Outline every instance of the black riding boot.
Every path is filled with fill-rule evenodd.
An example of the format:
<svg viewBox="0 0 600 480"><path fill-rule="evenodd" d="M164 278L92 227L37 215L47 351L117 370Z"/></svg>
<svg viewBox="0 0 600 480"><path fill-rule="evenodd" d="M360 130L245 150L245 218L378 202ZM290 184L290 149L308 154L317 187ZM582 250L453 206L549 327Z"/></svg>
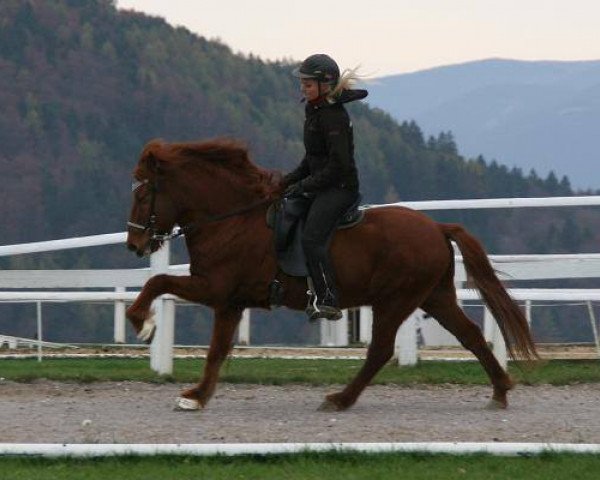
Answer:
<svg viewBox="0 0 600 480"><path fill-rule="evenodd" d="M302 238L302 244L307 260L307 265L314 288L312 290L316 298L312 298L306 312L311 320L322 318L337 320L343 316L339 306L334 270L329 255L329 245L338 222L342 216L358 198L358 193L338 188L332 188L321 192L318 192L312 202L306 218Z"/></svg>
<svg viewBox="0 0 600 480"><path fill-rule="evenodd" d="M331 273L326 271L321 262L311 268L311 262L309 262L309 267L310 275L309 282L309 287L312 293L306 311L310 321L315 321L321 318L329 320L338 320L342 318L342 312L339 305L335 283L332 279Z"/></svg>

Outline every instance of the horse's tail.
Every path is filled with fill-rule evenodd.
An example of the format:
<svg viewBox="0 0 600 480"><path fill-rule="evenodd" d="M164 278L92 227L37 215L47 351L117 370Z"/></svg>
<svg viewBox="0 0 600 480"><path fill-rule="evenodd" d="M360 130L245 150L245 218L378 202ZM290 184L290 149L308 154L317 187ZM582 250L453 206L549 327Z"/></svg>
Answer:
<svg viewBox="0 0 600 480"><path fill-rule="evenodd" d="M465 268L468 276L471 277L495 319L505 340L511 358L516 359L517 354L528 361L539 359L525 316L519 307L510 296L496 275L484 249L479 241L458 224L440 224L443 232L447 238L456 242L462 254Z"/></svg>

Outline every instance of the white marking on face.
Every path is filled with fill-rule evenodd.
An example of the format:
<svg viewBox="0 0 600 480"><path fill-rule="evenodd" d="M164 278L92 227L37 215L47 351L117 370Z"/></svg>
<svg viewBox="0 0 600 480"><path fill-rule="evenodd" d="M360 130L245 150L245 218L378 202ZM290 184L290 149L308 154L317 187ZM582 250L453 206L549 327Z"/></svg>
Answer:
<svg viewBox="0 0 600 480"><path fill-rule="evenodd" d="M148 183L148 181L147 179L141 180L135 179L134 177L134 179L132 182L131 191L133 192L135 191L141 186Z"/></svg>

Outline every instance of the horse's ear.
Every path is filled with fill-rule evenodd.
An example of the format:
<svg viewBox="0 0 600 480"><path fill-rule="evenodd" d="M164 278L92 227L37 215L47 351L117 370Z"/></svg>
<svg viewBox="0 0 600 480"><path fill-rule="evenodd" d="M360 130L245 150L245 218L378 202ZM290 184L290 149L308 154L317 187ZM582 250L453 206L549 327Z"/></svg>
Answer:
<svg viewBox="0 0 600 480"><path fill-rule="evenodd" d="M162 155L162 151L164 148L164 143L160 140L153 140L147 144L141 154L138 167L143 170L149 174L157 174L159 170L159 165Z"/></svg>

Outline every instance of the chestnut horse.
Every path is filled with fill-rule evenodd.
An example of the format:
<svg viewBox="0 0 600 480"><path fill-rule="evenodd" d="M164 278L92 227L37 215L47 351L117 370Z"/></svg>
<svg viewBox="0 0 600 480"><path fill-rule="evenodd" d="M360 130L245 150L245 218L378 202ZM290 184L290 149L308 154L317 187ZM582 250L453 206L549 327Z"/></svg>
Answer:
<svg viewBox="0 0 600 480"><path fill-rule="evenodd" d="M152 301L160 295L169 293L189 301L204 304L214 309L214 328L202 380L198 385L182 393L176 402L179 409L195 410L205 406L215 391L220 367L230 352L235 331L245 308L269 308L269 285L278 272L272 231L266 225L267 206L281 195L280 175L258 167L249 160L246 147L232 140L218 139L199 143L166 143L154 141L147 144L134 171L133 201L128 228L127 247L141 256L157 250L176 225L182 228L190 258L190 276L156 275L146 283L127 314L140 339L150 342L155 332L150 308ZM373 310L372 340L363 366L355 377L342 391L327 396L322 409L344 410L353 405L365 387L393 355L395 334L402 323L418 306L433 317L475 355L487 373L493 386L492 407L507 408L507 391L513 387L512 380L493 355L479 329L459 308L454 283L454 255L451 241L456 242L463 256L466 269L498 323L512 358L536 359L537 355L524 315L508 294L496 276L480 243L460 225L437 223L418 211L400 207L368 209L363 221L355 227L337 231L331 243L331 254L338 280L342 308L370 305ZM279 275L284 287L283 304L291 309L304 310L307 300L305 279Z"/></svg>

